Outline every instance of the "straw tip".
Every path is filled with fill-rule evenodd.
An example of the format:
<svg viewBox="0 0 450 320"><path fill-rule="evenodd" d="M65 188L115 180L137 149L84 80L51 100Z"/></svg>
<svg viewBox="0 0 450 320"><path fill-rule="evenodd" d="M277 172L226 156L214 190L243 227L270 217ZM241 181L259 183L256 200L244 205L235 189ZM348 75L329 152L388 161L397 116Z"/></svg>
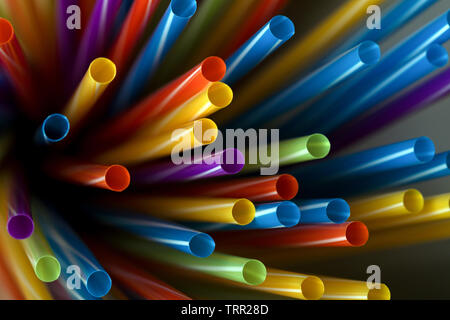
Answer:
<svg viewBox="0 0 450 320"><path fill-rule="evenodd" d="M363 41L358 47L358 53L361 61L366 64L368 65L372 65L376 63L380 60L381 56L381 50L379 45L373 41L367 40L369 41Z"/></svg>
<svg viewBox="0 0 450 320"><path fill-rule="evenodd" d="M18 215L10 217L7 223L7 230L11 237L15 239L21 240L29 238L32 234L34 230L34 223L31 217L25 214L20 214L22 215Z"/></svg>
<svg viewBox="0 0 450 320"><path fill-rule="evenodd" d="M106 272L101 270L97 270L89 275L87 279L86 286L87 289L90 294L95 297L100 298L104 296L110 291L112 284L112 282L110 276Z"/></svg>
<svg viewBox="0 0 450 320"><path fill-rule="evenodd" d="M286 227L292 227L296 225L300 222L301 214L300 210L296 204L290 201L284 201L280 203L279 204L276 209L276 214L279 222L281 226Z"/></svg>
<svg viewBox="0 0 450 320"><path fill-rule="evenodd" d="M189 247L190 251L193 255L201 258L205 258L211 255L214 251L215 247L215 243L212 237L207 234L203 233L200 233L195 235L190 239L189 243Z"/></svg>
<svg viewBox="0 0 450 320"><path fill-rule="evenodd" d="M195 13L197 9L197 2L194 0L172 0L170 4L170 7L173 14L179 17L184 18L188 18L192 17Z"/></svg>
<svg viewBox="0 0 450 320"><path fill-rule="evenodd" d="M277 15L270 20L269 25L270 30L275 37L281 40L285 41L291 38L295 33L295 28L294 24L288 17L281 15Z"/></svg>
<svg viewBox="0 0 450 320"><path fill-rule="evenodd" d="M59 261L55 257L51 256L43 256L38 259L36 263L35 270L36 275L41 281L46 282L52 282L58 279L61 271L61 267Z"/></svg>
<svg viewBox="0 0 450 320"><path fill-rule="evenodd" d="M448 62L448 53L446 49L441 45L435 43L430 46L426 54L428 59L430 63L436 67L441 67L445 66Z"/></svg>
<svg viewBox="0 0 450 320"><path fill-rule="evenodd" d="M235 174L240 172L243 168L245 164L245 160L244 156L240 150L231 148L232 149L227 149L222 153L221 160L221 166L224 171L228 174Z"/></svg>
<svg viewBox="0 0 450 320"><path fill-rule="evenodd" d="M299 186L297 179L293 176L289 174L283 174L281 175L280 175L276 182L276 189L279 196L284 200L290 200L292 199L298 194Z"/></svg>
<svg viewBox="0 0 450 320"><path fill-rule="evenodd" d="M116 192L121 192L127 189L131 181L131 177L128 169L121 165L111 165L107 170L105 176L105 182L109 189Z"/></svg>
<svg viewBox="0 0 450 320"><path fill-rule="evenodd" d="M44 139L47 143L56 143L62 141L68 134L70 130L70 123L67 117L61 114L56 113L48 116L44 121L41 128L41 132Z"/></svg>
<svg viewBox="0 0 450 320"><path fill-rule="evenodd" d="M344 223L350 216L350 207L346 201L342 199L332 199L328 204L326 208L326 213L330 221L337 224Z"/></svg>
<svg viewBox="0 0 450 320"><path fill-rule="evenodd" d="M14 35L14 29L10 21L6 19L2 18L0 18L0 46L5 44L9 42L13 39Z"/></svg>

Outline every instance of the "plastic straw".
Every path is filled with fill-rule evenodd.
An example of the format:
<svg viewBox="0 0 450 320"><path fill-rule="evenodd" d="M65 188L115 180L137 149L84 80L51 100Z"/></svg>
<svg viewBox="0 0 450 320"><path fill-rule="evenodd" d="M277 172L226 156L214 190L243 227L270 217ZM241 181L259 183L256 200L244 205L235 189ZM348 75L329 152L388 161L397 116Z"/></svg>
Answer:
<svg viewBox="0 0 450 320"><path fill-rule="evenodd" d="M279 15L274 17L268 22L233 54L226 60L227 68L227 72L223 81L231 85L240 79L248 73L284 43L294 35L295 31L294 25L290 19L281 15Z"/></svg>
<svg viewBox="0 0 450 320"><path fill-rule="evenodd" d="M346 201L342 199L334 198L336 199L322 199L304 200L296 201L296 203L299 207L302 213L300 221L301 224L309 224L332 223L337 223L335 224L344 223L350 216L350 207Z"/></svg>
<svg viewBox="0 0 450 320"><path fill-rule="evenodd" d="M130 253L148 259L177 266L178 267L208 274L212 276L250 285L259 285L266 279L266 269L263 263L254 259L250 259L219 253L214 253L206 258L200 258L189 255L170 248L163 249L155 244L150 245L139 240L126 237L128 238L111 238L109 239L113 244Z"/></svg>
<svg viewBox="0 0 450 320"><path fill-rule="evenodd" d="M117 200L114 204L122 208L126 208L164 219L182 221L193 221L223 223L245 225L249 224L255 218L255 207L252 202L246 199L208 198L169 197L145 196L138 196L128 195Z"/></svg>
<svg viewBox="0 0 450 320"><path fill-rule="evenodd" d="M136 169L132 170L131 174L134 185L145 185L163 182L190 181L215 177L236 174L243 168L245 160L241 152L237 149L225 149L224 151L201 157L200 159L189 159L188 163L184 163L177 165L170 161L163 162L145 165Z"/></svg>
<svg viewBox="0 0 450 320"><path fill-rule="evenodd" d="M150 217L129 212L95 207L89 210L93 218L104 224L123 230L140 237L175 249L197 257L208 257L213 253L215 246L214 240L208 235L204 233L196 231L180 225Z"/></svg>
<svg viewBox="0 0 450 320"><path fill-rule="evenodd" d="M350 30L366 17L366 13L368 5L375 5L383 3L383 0L365 0L357 1L349 0L314 29L303 38L299 40L288 50L275 61L269 64L258 72L249 80L247 85L242 86L233 105L233 112L228 112L221 115L221 121L225 122L231 120L247 106L252 106L261 101L285 85L287 81L291 79L311 64L314 60L318 60L325 55L327 49L338 43L341 38Z"/></svg>
<svg viewBox="0 0 450 320"><path fill-rule="evenodd" d="M246 155L248 156L244 170L246 172L254 171L262 167L271 166L278 164L278 166L282 166L314 160L321 159L327 156L331 147L329 140L323 134L313 134L313 135L281 141L279 144L274 143L270 146L270 150L278 149L278 155L277 159L272 159L270 164L263 163L266 161L261 156L261 148L267 148L267 146L260 146L259 149L249 149ZM257 154L257 160L252 159L252 154ZM272 157L275 156L271 154Z"/></svg>
<svg viewBox="0 0 450 320"><path fill-rule="evenodd" d="M50 245L61 264L64 271L62 275L63 279L67 281L69 277L74 273L66 272L70 266L78 266L81 273L77 274L80 278L81 286L78 288L68 289L73 294L80 294L85 297L90 295L96 298L105 296L109 291L111 287L111 280L109 276L86 246L69 226L59 217L40 202L34 200L33 205L33 210L42 222L42 229L46 236Z"/></svg>
<svg viewBox="0 0 450 320"><path fill-rule="evenodd" d="M106 143L128 137L139 129L144 125L165 114L187 101L202 91L213 82L220 81L224 76L226 69L226 64L221 58L215 57L208 57L199 64L186 73L149 96L128 110L120 114L98 130L93 134L93 139L90 145L94 145L96 149L99 144Z"/></svg>
<svg viewBox="0 0 450 320"><path fill-rule="evenodd" d="M374 287L369 289L367 281L359 281L335 278L327 277L319 277L323 282L325 289L321 300L390 300L391 296L388 287L384 284L377 284L381 287L379 288Z"/></svg>
<svg viewBox="0 0 450 320"><path fill-rule="evenodd" d="M135 0L129 10L125 21L122 26L119 34L110 52L109 57L116 65L119 72L126 67L134 50L137 46L138 42L154 12L159 3L159 0Z"/></svg>
<svg viewBox="0 0 450 320"><path fill-rule="evenodd" d="M247 231L246 232L232 231L216 233L213 236L218 246L228 246L232 247L237 246L243 246L272 248L295 247L357 247L362 246L367 242L369 235L367 228L362 222L348 222L340 224L320 224L302 225L295 227L284 229L261 230Z"/></svg>
<svg viewBox="0 0 450 320"><path fill-rule="evenodd" d="M52 176L70 183L109 190L117 192L121 192L128 188L130 181L130 175L127 169L120 165L104 165L88 163L70 159L60 158L48 161L45 165L45 170Z"/></svg>
<svg viewBox="0 0 450 320"><path fill-rule="evenodd" d="M295 203L288 201L282 201L284 202L279 202L260 204L255 205L256 211L254 220L249 224L243 226L241 225L219 224L191 224L191 226L199 230L214 231L237 230L265 229L278 228L288 228L296 225L300 222L301 212Z"/></svg>
<svg viewBox="0 0 450 320"><path fill-rule="evenodd" d="M369 221L387 218L391 219L400 216L405 216L418 213L423 209L424 203L424 199L421 193L415 189L407 189L409 190L400 191L388 194L380 195L356 200L350 201L352 219L366 221L370 227Z"/></svg>
<svg viewBox="0 0 450 320"><path fill-rule="evenodd" d="M73 127L79 126L81 121L95 104L111 82L113 81L116 76L116 68L113 62L106 58L97 58L91 62L84 77L70 100L66 106L64 113L68 118Z"/></svg>
<svg viewBox="0 0 450 320"><path fill-rule="evenodd" d="M324 66L315 71L306 77L300 79L285 89L271 97L261 104L256 106L239 118L239 125L244 128L254 127L256 125L266 123L282 113L292 110L296 107L344 81L356 73L361 71L370 66L376 64L379 60L381 55L379 46L375 42L369 41L365 41Z"/></svg>
<svg viewBox="0 0 450 320"><path fill-rule="evenodd" d="M89 22L83 34L74 66L72 83L74 86L83 78L83 72L88 69L89 64L96 58L105 54L105 50L110 36L113 30L113 24L120 5L121 0L97 0L95 6L91 15L90 14Z"/></svg>
<svg viewBox="0 0 450 320"><path fill-rule="evenodd" d="M112 108L112 112L116 113L122 110L141 96L145 87L161 62L180 34L190 19L196 11L197 5L195 0L172 0L158 26L133 65L125 80Z"/></svg>
<svg viewBox="0 0 450 320"><path fill-rule="evenodd" d="M114 161L118 161L125 164L134 164L167 156L180 149L186 151L196 147L213 143L217 137L218 131L216 124L212 121L208 119L200 119L185 125L172 132L164 133L158 136L148 137L143 136L132 139L95 157L100 162L108 163Z"/></svg>
<svg viewBox="0 0 450 320"><path fill-rule="evenodd" d="M68 134L70 129L70 125L69 121L67 117L61 114L51 114L44 120L38 130L37 130L35 139L37 144L44 145L48 145L56 143L62 141Z"/></svg>
<svg viewBox="0 0 450 320"><path fill-rule="evenodd" d="M399 97L373 112L357 119L333 134L333 144L334 148L341 148L357 141L412 113L432 105L439 100L447 96L450 92L450 69L447 69L420 85L415 87Z"/></svg>
<svg viewBox="0 0 450 320"><path fill-rule="evenodd" d="M0 282L2 283L2 287L0 289L0 300L24 300L24 297L19 288L12 274L9 269L6 259L5 253L0 246Z"/></svg>

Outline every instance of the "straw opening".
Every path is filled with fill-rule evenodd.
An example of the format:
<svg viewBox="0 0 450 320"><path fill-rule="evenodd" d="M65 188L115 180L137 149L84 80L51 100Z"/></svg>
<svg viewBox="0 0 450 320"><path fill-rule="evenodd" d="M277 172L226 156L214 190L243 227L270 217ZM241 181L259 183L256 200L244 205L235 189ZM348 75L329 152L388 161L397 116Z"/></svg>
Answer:
<svg viewBox="0 0 450 320"><path fill-rule="evenodd" d="M292 202L288 201L287 201L280 203L276 209L276 214L279 221L282 226L287 227L291 227L296 225L299 223L301 215L300 210L297 205Z"/></svg>
<svg viewBox="0 0 450 320"><path fill-rule="evenodd" d="M170 4L172 12L177 16L184 18L189 18L194 15L195 12L197 8L197 4L195 0L172 0Z"/></svg>
<svg viewBox="0 0 450 320"><path fill-rule="evenodd" d="M222 153L221 160L221 164L222 170L229 174L235 174L241 171L244 166L245 162L244 156L243 156L242 152L237 149L227 149ZM230 162L229 159L233 159Z"/></svg>
<svg viewBox="0 0 450 320"><path fill-rule="evenodd" d="M267 273L266 269L264 265L264 264L257 260L249 260L244 264L243 268L242 273L244 280L247 284L254 285L258 285L265 281Z"/></svg>
<svg viewBox="0 0 450 320"><path fill-rule="evenodd" d="M403 203L406 210L410 213L417 213L421 211L423 209L424 205L424 199L422 195L419 191L414 189L410 189L405 192L403 196Z"/></svg>
<svg viewBox="0 0 450 320"><path fill-rule="evenodd" d="M323 296L325 288L323 282L318 277L310 276L303 280L301 284L301 291L306 300L317 300L321 298Z"/></svg>
<svg viewBox="0 0 450 320"><path fill-rule="evenodd" d="M297 179L291 175L287 174L282 174L278 179L276 183L276 189L279 196L284 200L290 200L294 198L297 194L299 188Z"/></svg>
<svg viewBox="0 0 450 320"><path fill-rule="evenodd" d="M349 243L353 246L360 246L364 245L367 241L369 236L369 233L367 227L361 222L352 222L347 226L346 231L346 238Z"/></svg>
<svg viewBox="0 0 450 320"><path fill-rule="evenodd" d="M113 165L108 168L105 175L105 182L110 190L119 192L124 190L129 186L130 182L130 175L127 169L124 167L120 165Z"/></svg>
<svg viewBox="0 0 450 320"><path fill-rule="evenodd" d="M202 144L204 144L213 143L217 137L218 132L218 128L214 121L213 121L209 119L201 119L195 121L193 131L195 139Z"/></svg>
<svg viewBox="0 0 450 320"><path fill-rule="evenodd" d="M93 296L99 298L104 296L110 291L112 283L110 276L104 271L98 270L89 275L88 279L87 277L86 287L89 293Z"/></svg>
<svg viewBox="0 0 450 320"><path fill-rule="evenodd" d="M286 16L278 15L271 19L269 26L270 30L275 37L281 40L287 40L292 37L292 36L295 32L295 27L292 21L288 18Z"/></svg>
<svg viewBox="0 0 450 320"><path fill-rule="evenodd" d="M252 202L246 199L240 199L235 202L232 209L232 215L237 224L242 225L246 225L252 222L255 216L256 209Z"/></svg>
<svg viewBox="0 0 450 320"><path fill-rule="evenodd" d="M448 60L448 54L446 50L443 46L436 44L432 44L429 48L427 52L427 58L431 64L432 64L437 67L441 67L447 64Z"/></svg>
<svg viewBox="0 0 450 320"><path fill-rule="evenodd" d="M226 63L221 58L214 56L206 58L202 63L201 66L201 71L205 79L211 82L214 82L219 81L225 76L226 72Z"/></svg>
<svg viewBox="0 0 450 320"><path fill-rule="evenodd" d="M349 217L350 215L350 207L346 201L342 199L332 199L328 204L326 209L326 213L328 217L333 223L337 223L337 224L345 222Z"/></svg>
<svg viewBox="0 0 450 320"><path fill-rule="evenodd" d="M31 236L34 230L34 223L31 217L25 214L19 214L21 215L11 216L7 223L7 230L10 235L14 238L20 240L28 238Z"/></svg>
<svg viewBox="0 0 450 320"><path fill-rule="evenodd" d="M360 60L365 64L371 65L377 63L379 60L381 56L381 52L380 48L378 44L372 41L364 41L359 45L358 52Z"/></svg>
<svg viewBox="0 0 450 320"><path fill-rule="evenodd" d="M58 142L62 140L66 137L69 132L70 128L70 124L68 118L61 114L54 114L47 117L44 121L42 128L44 137L51 142Z"/></svg>
<svg viewBox="0 0 450 320"><path fill-rule="evenodd" d="M190 239L189 246L190 250L192 254L198 257L203 258L210 256L213 252L215 248L215 243L213 239L207 234L202 233L194 236Z"/></svg>
<svg viewBox="0 0 450 320"><path fill-rule="evenodd" d="M309 136L306 143L306 147L309 153L315 158L323 158L327 156L331 148L330 143L327 137L321 134L314 134L310 136Z"/></svg>
<svg viewBox="0 0 450 320"><path fill-rule="evenodd" d="M61 267L60 264L56 258L51 256L43 256L38 259L36 263L35 270L36 275L41 281L46 282L52 282L58 279L61 271Z"/></svg>
<svg viewBox="0 0 450 320"><path fill-rule="evenodd" d="M370 289L368 293L367 298L369 300L390 300L391 296L389 288L384 284L380 284L380 289Z"/></svg>
<svg viewBox="0 0 450 320"><path fill-rule="evenodd" d="M217 83L213 83L208 89L208 93L207 91L209 101L215 106L219 108L223 108L229 106L233 99L233 93L230 87L224 83L219 82L215 82Z"/></svg>
<svg viewBox="0 0 450 320"><path fill-rule="evenodd" d="M91 76L94 81L103 84L107 84L114 80L116 73L116 67L114 63L110 60L106 58L96 58L91 64L89 70Z"/></svg>
<svg viewBox="0 0 450 320"><path fill-rule="evenodd" d="M0 18L0 45L3 45L11 41L14 35L14 29L11 23L7 20L3 18Z"/></svg>
<svg viewBox="0 0 450 320"><path fill-rule="evenodd" d="M426 137L422 137L417 139L414 145L414 153L417 159L421 162L428 162L432 160L435 154L435 148L434 144L432 140Z"/></svg>

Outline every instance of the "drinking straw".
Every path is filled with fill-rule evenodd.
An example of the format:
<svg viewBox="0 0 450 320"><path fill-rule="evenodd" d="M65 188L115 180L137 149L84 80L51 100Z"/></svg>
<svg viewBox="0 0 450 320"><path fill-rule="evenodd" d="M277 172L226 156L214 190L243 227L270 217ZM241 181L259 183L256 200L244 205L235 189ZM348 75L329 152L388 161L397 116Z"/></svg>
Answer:
<svg viewBox="0 0 450 320"><path fill-rule="evenodd" d="M68 118L73 127L79 126L81 121L95 104L111 82L113 81L116 76L116 68L113 62L106 58L97 58L92 61L86 73L72 97L64 109L64 113Z"/></svg>
<svg viewBox="0 0 450 320"><path fill-rule="evenodd" d="M0 282L2 283L2 287L0 289L0 300L24 300L24 297L17 285L17 284L14 280L13 276L8 267L5 254L0 245Z"/></svg>
<svg viewBox="0 0 450 320"><path fill-rule="evenodd" d="M121 28L124 24L125 20L127 17L129 11L134 1L132 0L122 0L116 16L113 28L114 28L113 34L114 36L112 37L116 37L119 33Z"/></svg>
<svg viewBox="0 0 450 320"><path fill-rule="evenodd" d="M214 250L215 246L214 240L207 234L173 223L127 211L108 209L97 207L88 210L94 219L104 224L123 230L140 237L175 249L197 257L207 257L211 255Z"/></svg>
<svg viewBox="0 0 450 320"><path fill-rule="evenodd" d="M192 300L188 296L141 269L136 267L129 258L118 254L106 247L94 245L94 252L113 278L117 282L126 289L136 294L141 298L149 300Z"/></svg>
<svg viewBox="0 0 450 320"><path fill-rule="evenodd" d="M149 21L153 15L157 6L158 6L159 0L135 0L128 12L126 19L121 28L115 43L110 51L109 57L116 64L117 70L122 71L127 65L130 60L130 57L135 49Z"/></svg>
<svg viewBox="0 0 450 320"><path fill-rule="evenodd" d="M88 69L89 64L97 57L102 56L105 52L106 47L113 28L114 20L120 5L121 0L97 0L94 7L88 23L83 34L73 68L73 77L70 85L74 86L83 78L83 72Z"/></svg>
<svg viewBox="0 0 450 320"><path fill-rule="evenodd" d="M333 223L337 224L345 222L350 216L350 207L346 201L338 198L332 199L320 199L304 200L296 201L302 214L300 221L301 224L310 224Z"/></svg>
<svg viewBox="0 0 450 320"><path fill-rule="evenodd" d="M185 123L206 117L230 105L233 98L233 92L229 86L221 82L214 82L201 92L176 108L146 124L138 133L138 135L156 135L176 128Z"/></svg>
<svg viewBox="0 0 450 320"><path fill-rule="evenodd" d="M95 157L100 162L107 162L118 161L125 164L134 164L145 161L160 158L172 154L172 152L187 151L193 148L213 143L218 135L218 130L216 125L211 119L200 119L184 125L178 129L157 136L149 137L144 136L131 139L116 147L115 147Z"/></svg>
<svg viewBox="0 0 450 320"><path fill-rule="evenodd" d="M315 276L291 272L268 267L265 281L261 284L256 286L246 286L246 288L270 293L302 300L317 300L321 298L324 293L324 284L321 279Z"/></svg>
<svg viewBox="0 0 450 320"><path fill-rule="evenodd" d="M215 177L236 174L243 168L245 160L241 152L237 149L226 149L222 151L208 155L204 155L198 159L187 159L187 161L180 164L175 164L171 161L167 161L156 163L147 164L135 169L130 172L133 179L133 184L138 185L145 185L163 182L190 181Z"/></svg>
<svg viewBox="0 0 450 320"><path fill-rule="evenodd" d="M371 113L356 119L344 127L333 134L333 146L335 149L344 147L361 139L377 131L403 117L411 113L430 106L435 102L447 96L450 92L450 69L449 68L421 84L411 89L404 94Z"/></svg>
<svg viewBox="0 0 450 320"><path fill-rule="evenodd" d="M336 181L343 183L354 177L360 177L364 175L370 175L391 170L414 166L427 163L431 161L435 154L435 150L434 143L428 137L421 137L412 139L370 149L356 153L335 158L305 167L298 168L291 171L294 176L298 176L316 186L322 183L322 187L326 187L332 182Z"/></svg>
<svg viewBox="0 0 450 320"><path fill-rule="evenodd" d="M292 110L307 101L321 94L330 88L339 84L353 75L378 62L380 58L380 47L374 42L370 41L366 41L353 48L346 52L332 61L315 71L306 77L301 78L288 87L250 110L237 120L239 125L244 128L249 128L269 121L275 117L285 112Z"/></svg>
<svg viewBox="0 0 450 320"><path fill-rule="evenodd" d="M48 145L62 141L66 137L69 132L70 128L70 124L68 118L61 114L56 113L48 116L42 123L36 133L35 139L37 144L44 145Z"/></svg>
<svg viewBox="0 0 450 320"><path fill-rule="evenodd" d="M165 60L161 69L161 75L164 81L165 80L174 75L175 71L181 69L191 57L196 47L199 47L204 40L206 35L216 21L218 21L220 15L229 3L227 0L207 0L201 2L195 15L192 19L180 38L175 44Z"/></svg>
<svg viewBox="0 0 450 320"><path fill-rule="evenodd" d="M7 20L3 18L0 18L0 52L2 53L0 56L0 62L2 65L3 72L7 75L11 83L14 87L24 107L29 115L36 116L36 110L32 107L36 105L35 96L31 82L30 76L31 72L20 45L16 37L12 24Z"/></svg>
<svg viewBox="0 0 450 320"><path fill-rule="evenodd" d="M191 221L208 222L223 223L245 225L249 224L255 218L255 207L252 202L246 199L212 198L173 197L158 196L127 195L116 200L110 199L105 203L109 204L113 200L115 205L121 208L125 208L164 219L182 221Z"/></svg>
<svg viewBox="0 0 450 320"><path fill-rule="evenodd" d="M228 84L232 85L248 73L259 64L279 47L293 36L295 32L295 28L293 23L287 16L277 15L270 20L266 24L238 49L226 60L227 68L227 72L223 81Z"/></svg>
<svg viewBox="0 0 450 320"><path fill-rule="evenodd" d="M130 175L127 169L120 165L103 165L91 163L65 158L57 158L47 162L44 169L52 176L57 179L80 185L104 189L117 192L121 192L128 188L130 181Z"/></svg>
<svg viewBox="0 0 450 320"><path fill-rule="evenodd" d="M72 294L81 294L81 297L85 297L90 298L90 296L97 298L105 296L109 291L111 287L111 280L108 274L98 262L94 256L78 236L67 223L54 212L39 201L33 201L32 206L33 210L42 222L42 229L48 240L50 245L61 264L63 271L62 277L66 281L75 274L80 277L80 286L67 290ZM80 273L69 272L71 266L78 266Z"/></svg>
<svg viewBox="0 0 450 320"><path fill-rule="evenodd" d="M280 12L283 7L285 7L288 1L286 0L263 0L258 2L253 9L249 14L246 20L229 43L226 48L224 48L221 54L225 57L228 57L240 47L272 17Z"/></svg>
<svg viewBox="0 0 450 320"><path fill-rule="evenodd" d="M288 81L298 74L312 63L325 55L327 49L340 41L344 35L366 17L367 6L374 5L383 3L383 0L365 0L357 1L349 0L336 11L328 17L313 30L294 44L283 54L276 60L260 70L244 85L240 89L232 109L228 110L221 115L220 122L228 122L242 112L243 108L249 106L253 106L257 103L262 101L278 89L285 85Z"/></svg>
<svg viewBox="0 0 450 320"><path fill-rule="evenodd" d="M308 136L296 138L279 142L272 142L269 149L268 146L251 147L246 154L248 158L244 170L246 172L254 171L262 167L277 165L282 166L314 160L321 159L327 156L331 148L329 140L323 134L313 134ZM269 155L278 159L270 159L271 163L266 163L267 161L263 155L265 152L267 157ZM278 149L278 158L273 152ZM263 151L265 147L267 151ZM257 157L255 162L255 156Z"/></svg>
<svg viewBox="0 0 450 320"><path fill-rule="evenodd" d="M127 75L112 107L112 112L116 113L122 110L139 98L147 84L162 61L196 10L197 4L195 0L172 0L164 15L153 34L147 43Z"/></svg>
<svg viewBox="0 0 450 320"><path fill-rule="evenodd" d="M259 285L266 279L266 269L263 263L258 260L229 255L216 252L206 258L200 258L169 248L165 248L155 244L149 244L135 238L127 237L111 237L107 239L118 247L129 253L143 258L176 266L182 268L208 274L216 277L250 285Z"/></svg>
<svg viewBox="0 0 450 320"><path fill-rule="evenodd" d="M61 271L61 266L59 260L55 256L47 241L51 239L46 239L41 230L40 224L36 221L36 216L34 219L34 230L31 236L21 241L23 249L38 279L44 282L53 282L59 278Z"/></svg>
<svg viewBox="0 0 450 320"><path fill-rule="evenodd" d="M60 64L62 69L73 61L76 51L78 41L79 29L74 29L72 30L67 27L67 20L69 16L67 12L69 7L73 5L80 6L80 0L60 0L56 1L57 11L57 25L58 47ZM65 75L65 79L67 79L67 75ZM87 13L84 11L83 15Z"/></svg>
<svg viewBox="0 0 450 320"><path fill-rule="evenodd" d="M340 224L320 224L300 225L296 227L288 228L264 230L255 230L243 232L237 231L231 231L216 233L213 236L218 246L229 247L239 246L272 248L295 247L357 247L362 246L367 242L369 235L367 228L362 222L347 222Z"/></svg>
<svg viewBox="0 0 450 320"><path fill-rule="evenodd" d="M191 189L184 186L169 186L167 189L167 194L172 194L212 197L233 198L245 198L253 202L264 202L290 200L296 196L299 188L297 179L288 174L264 177L244 178L234 179L226 181L218 181L190 183ZM166 189L162 187L163 192L166 193Z"/></svg>
<svg viewBox="0 0 450 320"><path fill-rule="evenodd" d="M319 277L323 282L325 290L321 300L390 300L391 296L388 287L384 284L378 284L380 287L369 288L367 281L359 281L327 277Z"/></svg>
<svg viewBox="0 0 450 320"><path fill-rule="evenodd" d="M215 57L208 57L199 64L186 73L150 95L131 108L121 113L103 126L93 134L92 144L97 148L99 144L110 142L128 137L139 129L144 125L152 121L158 117L169 112L190 99L202 91L209 85L214 82L221 80L225 74L226 70L226 64L221 58Z"/></svg>
<svg viewBox="0 0 450 320"><path fill-rule="evenodd" d="M439 221L446 220L450 218L450 194L446 193L426 198L424 202L423 209L419 213L415 214L404 215L390 218L379 219L373 222L370 228L374 230L384 229L396 227L400 227L413 224L423 223L435 221Z"/></svg>
<svg viewBox="0 0 450 320"><path fill-rule="evenodd" d="M320 115L332 113L335 105L341 105L341 102L351 98L354 101L358 101L358 94L362 95L366 93L368 89L378 88L381 84L388 83L387 79L393 80L397 77L393 75L394 70L398 70L396 75L401 75L406 69L402 67L418 61L433 44L441 44L447 41L450 37L450 10L438 17L403 41L389 51L378 64L366 72L350 80L323 98L318 100L302 113L298 117L297 126L305 126L304 131L317 128L322 125ZM396 93L405 85L398 88L394 84L392 92ZM308 123L302 123L303 116L307 117ZM380 101L384 100L387 97L383 97Z"/></svg>
<svg viewBox="0 0 450 320"><path fill-rule="evenodd" d="M448 61L448 54L445 48L437 44L432 44L427 50L421 53L404 64L397 67L386 73L384 78L380 78L381 81L376 83L372 82L362 83L358 91L352 91L352 94L347 96L334 105L327 111L333 113L339 109L338 114L331 118L321 120L305 130L312 128L321 132L327 133L337 128L347 121L362 113L372 107L397 93L436 70L446 65Z"/></svg>
<svg viewBox="0 0 450 320"><path fill-rule="evenodd" d="M391 219L400 216L406 216L419 213L424 208L424 199L421 193L415 189L409 189L386 194L380 195L354 200L349 201L351 209L351 215L352 219L365 221L368 225L372 221L385 218Z"/></svg>
<svg viewBox="0 0 450 320"><path fill-rule="evenodd" d="M256 212L255 213L255 217L252 222L244 226L240 225L220 224L191 224L189 225L199 230L214 231L237 230L267 229L274 228L286 228L294 226L298 224L301 216L301 212L295 203L288 201L282 201L284 202L279 202L259 204L255 205Z"/></svg>
<svg viewBox="0 0 450 320"><path fill-rule="evenodd" d="M15 239L25 239L30 237L33 233L35 227L29 201L28 190L23 177L16 169L11 169L16 172L10 174L7 178L8 182L8 217L7 223L5 225L9 235Z"/></svg>

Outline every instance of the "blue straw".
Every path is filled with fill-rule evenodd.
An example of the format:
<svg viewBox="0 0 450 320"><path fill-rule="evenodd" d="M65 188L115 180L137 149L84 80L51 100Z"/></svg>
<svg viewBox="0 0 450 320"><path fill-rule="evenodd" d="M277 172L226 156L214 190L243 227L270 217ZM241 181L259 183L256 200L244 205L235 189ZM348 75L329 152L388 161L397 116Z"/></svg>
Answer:
<svg viewBox="0 0 450 320"><path fill-rule="evenodd" d="M89 210L93 215L93 217L103 223L123 230L151 241L165 245L194 256L204 258L210 256L213 252L215 248L215 242L208 234L202 233L174 223L165 221L151 217L127 212L126 213L108 209L99 209L95 208L95 210Z"/></svg>
<svg viewBox="0 0 450 320"><path fill-rule="evenodd" d="M111 288L112 283L110 277L83 242L75 233L64 220L60 218L41 203L35 200L32 204L33 212L38 218L41 223L40 225L52 249L60 263L62 270L61 275L65 281L70 281L71 274L67 273L69 267L75 266L80 269L81 287L72 289L76 292L70 294L82 297L89 297L89 295L98 298L105 296Z"/></svg>
<svg viewBox="0 0 450 320"><path fill-rule="evenodd" d="M70 128L70 124L68 119L65 115L55 113L48 116L43 122L37 131L35 139L38 144L43 145L47 145L59 142L65 138L69 132Z"/></svg>
<svg viewBox="0 0 450 320"><path fill-rule="evenodd" d="M333 107L344 99L362 91L360 87L367 86L367 83L378 83L388 78L388 74L392 74L393 67L405 65L406 61L412 60L416 56L425 51L433 44L441 44L450 39L450 10L438 17L393 48L384 56L378 64L366 71L354 77L308 107L297 115L295 119L296 132L291 132L291 135L305 135L312 132L315 132L315 128L319 127L322 120L321 116L326 115L333 111Z"/></svg>
<svg viewBox="0 0 450 320"><path fill-rule="evenodd" d="M130 106L142 93L152 76L160 65L165 56L196 11L197 5L196 0L172 0L163 17L149 40L128 74L119 92L111 111L114 114L119 112Z"/></svg>
<svg viewBox="0 0 450 320"><path fill-rule="evenodd" d="M279 15L274 17L246 42L230 57L226 60L227 70L225 77L222 81L230 85L231 85L243 77L272 53L279 47L293 36L295 32L295 28L293 23L289 18Z"/></svg>
<svg viewBox="0 0 450 320"><path fill-rule="evenodd" d="M304 200L296 201L296 203L299 207L302 213L300 224L310 224L333 223L337 224L344 223L350 216L350 207L346 201L342 199L334 198L336 199L324 199Z"/></svg>
<svg viewBox="0 0 450 320"><path fill-rule="evenodd" d="M428 137L420 137L418 138L404 141L371 149L357 153L328 160L308 166L303 166L290 172L292 174L302 180L304 185L313 186L324 188L335 181L345 181L351 178L378 174L385 171L420 165L428 162L432 160L435 154L435 148L433 142Z"/></svg>
<svg viewBox="0 0 450 320"><path fill-rule="evenodd" d="M357 46L323 67L317 70L305 78L303 78L279 93L275 95L246 113L236 121L236 127L247 128L255 127L266 122L273 120L273 118L281 114L289 111L312 98L322 93L331 87L336 85L354 74L379 61L380 55L380 47L375 43L370 41L366 41Z"/></svg>

